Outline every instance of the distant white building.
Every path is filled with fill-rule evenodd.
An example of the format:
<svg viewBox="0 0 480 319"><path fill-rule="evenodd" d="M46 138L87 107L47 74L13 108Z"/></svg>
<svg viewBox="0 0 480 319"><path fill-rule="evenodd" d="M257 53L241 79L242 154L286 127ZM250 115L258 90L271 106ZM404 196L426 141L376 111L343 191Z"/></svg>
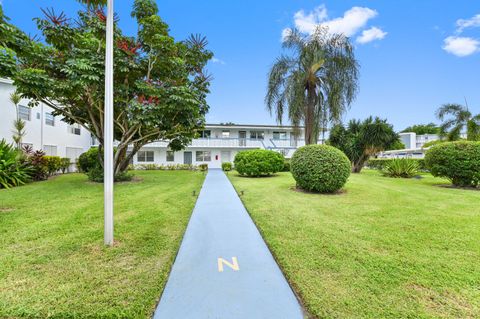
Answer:
<svg viewBox="0 0 480 319"><path fill-rule="evenodd" d="M26 134L22 141L22 144L31 146L34 150L43 150L47 155L51 155L70 158L73 164L80 154L88 150L91 145L91 133L78 125L70 125L62 121L60 117L56 117L52 115L52 109L42 103L32 108L28 107L28 100L24 99L19 103L18 110L18 116L27 123L25 128ZM0 139L4 139L9 143L13 143L13 123L17 116L17 110L10 100L10 96L15 90L11 80L0 78Z"/></svg>
<svg viewBox="0 0 480 319"><path fill-rule="evenodd" d="M134 157L133 164L160 164L164 165L183 164L191 164L195 165L206 164L211 168L220 168L223 162L233 162L235 156L239 151L253 149L267 149L276 151L282 153L286 158L290 158L298 147L306 145L303 136L303 130L300 130L299 134L295 136L293 127L289 126L261 125L237 125L207 124L204 130L200 132L200 137L193 140L191 144L184 150L176 152L171 151L167 148L168 142L156 142L148 144L141 149Z"/></svg>
<svg viewBox="0 0 480 319"><path fill-rule="evenodd" d="M439 140L440 136L436 134L432 134L418 135L416 133L412 132L407 132L405 133L399 133L400 139L407 149L421 149L424 145L425 144L429 142Z"/></svg>

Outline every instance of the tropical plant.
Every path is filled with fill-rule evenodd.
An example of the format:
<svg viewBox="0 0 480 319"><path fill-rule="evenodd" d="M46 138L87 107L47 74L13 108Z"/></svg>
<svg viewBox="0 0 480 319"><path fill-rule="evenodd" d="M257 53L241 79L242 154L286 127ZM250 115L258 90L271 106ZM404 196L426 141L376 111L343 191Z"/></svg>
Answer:
<svg viewBox="0 0 480 319"><path fill-rule="evenodd" d="M223 162L222 165L222 170L225 171L231 171L232 169L232 163L228 162Z"/></svg>
<svg viewBox="0 0 480 319"><path fill-rule="evenodd" d="M31 147L27 146L23 148L24 157L23 161L31 168L31 176L34 181L39 181L47 179L49 175L49 171L46 158L44 152L40 150L34 151Z"/></svg>
<svg viewBox="0 0 480 319"><path fill-rule="evenodd" d="M407 132L412 132L418 134L416 135L435 134L439 134L440 132L438 125L434 123L430 123L426 124L418 124L410 126L401 131L402 133Z"/></svg>
<svg viewBox="0 0 480 319"><path fill-rule="evenodd" d="M382 171L383 175L385 176L397 178L409 178L413 177L418 174L419 166L418 162L412 159L404 158L396 158L386 163L386 164Z"/></svg>
<svg viewBox="0 0 480 319"><path fill-rule="evenodd" d="M10 100L14 105L16 109L16 118L13 122L13 126L14 128L12 132L13 134L12 138L15 143L16 143L18 151L19 150L21 150L21 146L22 140L26 133L25 129L26 123L19 117L19 113L18 104L20 103L21 99L21 95L16 92L13 92L10 96Z"/></svg>
<svg viewBox="0 0 480 319"><path fill-rule="evenodd" d="M433 146L426 152L425 159L425 164L433 176L444 177L449 179L453 185L463 187L477 187L480 183L480 142L468 141L457 141L455 142L448 142Z"/></svg>
<svg viewBox="0 0 480 319"><path fill-rule="evenodd" d="M51 176L57 173L61 169L62 165L62 159L58 156L44 156L45 162L46 162L47 172L49 176Z"/></svg>
<svg viewBox="0 0 480 319"><path fill-rule="evenodd" d="M290 30L283 40L283 48L293 52L293 56L283 55L278 58L269 72L267 92L265 100L268 111L276 113L277 122L281 123L286 114L293 125L297 128L303 124L306 144L316 144L320 133L324 134L329 122L338 122L355 97L358 89L359 66L354 54L354 49L348 38L340 34L330 34L326 28L320 27L310 36L305 36L296 30Z"/></svg>
<svg viewBox="0 0 480 319"><path fill-rule="evenodd" d="M399 139L397 139L394 143L387 148L385 149L388 150L401 150L406 149L406 147L404 143Z"/></svg>
<svg viewBox="0 0 480 319"><path fill-rule="evenodd" d="M323 193L330 193L335 192L342 188L350 175L351 169L350 162L346 155L337 148L327 145L307 145L296 150L291 159L291 171L293 176L296 181L298 187L305 190Z"/></svg>
<svg viewBox="0 0 480 319"><path fill-rule="evenodd" d="M22 185L26 183L30 180L30 168L24 164L19 161L19 153L17 149L12 145L8 144L3 138L0 142L0 188L8 188Z"/></svg>
<svg viewBox="0 0 480 319"><path fill-rule="evenodd" d="M171 150L178 150L189 144L196 132L204 126L205 115L209 108L206 99L211 78L203 69L213 55L207 48L207 38L195 34L184 41L177 42L169 34L169 28L158 15L157 3L153 0L135 0L131 15L136 19L138 32L135 37L124 35L115 21L114 70L114 137L118 144L114 160L115 175L126 170L131 159L142 146L156 140L168 141ZM102 148L104 137L103 127L105 58L105 30L106 18L102 1L85 1L88 9L79 11L77 17L70 19L62 12L58 14L51 10L44 10L45 16L35 20L42 35L42 41L30 38L17 28L10 24L0 10L0 76L9 76L23 97L31 99L30 105L44 103L54 110L53 114L62 116L64 121L70 124L78 123L95 136Z"/></svg>
<svg viewBox="0 0 480 319"><path fill-rule="evenodd" d="M236 154L234 161L234 166L237 171L240 175L244 175L254 177L268 176L278 172L282 170L284 165L284 159L283 155L277 152L270 150L256 149L258 150L251 150L241 151Z"/></svg>
<svg viewBox="0 0 480 319"><path fill-rule="evenodd" d="M389 148L397 142L399 138L397 133L393 130L393 126L384 119L369 117L363 121L357 120L351 120L346 127L341 124L334 125L330 133L329 144L338 148L344 152L350 160L352 165L352 172L359 173L370 157Z"/></svg>
<svg viewBox="0 0 480 319"><path fill-rule="evenodd" d="M367 161L366 166L371 169L382 170L389 165L390 165L391 162L395 160L395 158L372 158ZM425 162L423 158L409 158L410 161L415 161L418 165L418 169L421 171L427 171L425 164Z"/></svg>
<svg viewBox="0 0 480 319"><path fill-rule="evenodd" d="M436 115L439 120L443 121L440 127L440 134L446 137L448 141L455 141L460 139L462 131L466 129L467 135L467 140L475 141L480 140L480 114L473 115L468 108L469 107L458 104L444 104L437 110ZM447 116L451 116L448 119Z"/></svg>

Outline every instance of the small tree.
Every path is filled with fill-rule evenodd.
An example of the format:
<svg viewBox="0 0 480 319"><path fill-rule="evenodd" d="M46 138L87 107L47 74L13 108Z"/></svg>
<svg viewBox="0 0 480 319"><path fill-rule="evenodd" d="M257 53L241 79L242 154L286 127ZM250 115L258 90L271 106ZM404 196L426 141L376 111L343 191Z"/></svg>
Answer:
<svg viewBox="0 0 480 319"><path fill-rule="evenodd" d="M127 169L130 160L142 146L157 140L167 141L171 150L179 150L188 144L205 122L204 118L208 108L206 97L209 91L210 76L204 74L204 67L213 54L206 49L207 40L199 35L192 36L185 41L177 42L169 35L167 26L158 15L158 9L155 0L134 0L132 15L139 25L136 37L125 36L115 22L114 40L114 137L118 144L114 159L115 175ZM54 110L54 115L60 115L69 124L77 123L81 125L98 139L101 149L104 141L104 59L106 18L102 1L86 1L86 10L81 10L73 21L63 13L56 14L53 9L43 10L45 17L36 19L38 28L44 37L44 42L29 38L22 32L7 22L0 10L0 36L6 34L0 50L0 75L11 77L23 97L32 99L30 106L43 102Z"/></svg>
<svg viewBox="0 0 480 319"><path fill-rule="evenodd" d="M21 99L21 95L16 92L15 92L10 95L10 100L14 105L16 109L16 118L13 122L13 126L14 128L12 131L13 134L12 138L16 144L18 150L22 150L21 149L22 140L26 133L25 129L26 123L20 118L19 113L18 104L20 103Z"/></svg>
<svg viewBox="0 0 480 319"><path fill-rule="evenodd" d="M467 140L474 141L480 140L480 114L473 115L467 107L459 104L444 104L438 109L436 114L439 120L443 121L440 127L440 134L446 137L448 141L455 141L460 139L462 131L465 129L467 133ZM450 119L446 117L450 115Z"/></svg>
<svg viewBox="0 0 480 319"><path fill-rule="evenodd" d="M351 161L353 173L359 173L370 157L380 152L390 148L397 142L399 138L397 133L393 130L393 126L384 119L370 117L363 121L357 120L351 120L346 127L339 123L333 127L330 134L329 144L338 148L344 152Z"/></svg>
<svg viewBox="0 0 480 319"><path fill-rule="evenodd" d="M404 129L402 132L413 132L417 134L417 135L432 134L439 134L440 130L438 126L434 123L429 123L427 124L418 124L410 126Z"/></svg>

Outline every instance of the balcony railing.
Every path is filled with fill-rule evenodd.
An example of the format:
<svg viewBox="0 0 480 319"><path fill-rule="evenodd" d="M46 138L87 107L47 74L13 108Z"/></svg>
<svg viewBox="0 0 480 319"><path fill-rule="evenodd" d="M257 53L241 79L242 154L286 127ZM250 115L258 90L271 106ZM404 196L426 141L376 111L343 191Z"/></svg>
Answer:
<svg viewBox="0 0 480 319"><path fill-rule="evenodd" d="M193 140L189 147L210 148L252 148L275 149L288 149L300 147L305 145L305 140L291 140L287 139L281 140L268 139L264 140L260 139L240 138L199 138ZM146 147L168 147L168 142L164 141L158 141L147 144Z"/></svg>
<svg viewBox="0 0 480 319"><path fill-rule="evenodd" d="M289 139L270 139L270 142L273 146L273 148L295 148L306 145L305 144L305 140L301 139L295 139L297 140Z"/></svg>

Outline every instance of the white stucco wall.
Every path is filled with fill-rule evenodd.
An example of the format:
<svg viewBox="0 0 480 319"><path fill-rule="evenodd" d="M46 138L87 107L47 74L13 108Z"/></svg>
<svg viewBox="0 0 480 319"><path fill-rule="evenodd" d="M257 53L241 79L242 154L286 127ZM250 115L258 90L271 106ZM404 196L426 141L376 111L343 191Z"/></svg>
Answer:
<svg viewBox="0 0 480 319"><path fill-rule="evenodd" d="M67 123L61 121L61 117L55 117L55 126L45 125L45 113L49 113L53 111L46 105L41 104L31 109L31 114L30 121L26 121L26 134L23 139L22 143L32 144L33 148L37 150L43 149L47 146L56 146L57 152L56 156L67 157L67 148L69 148L69 154L72 154L73 150L77 149L82 152L86 151L90 148L91 142L90 133L82 127L80 130L80 135L76 135L69 132ZM14 92L14 87L9 80L0 79L0 139L6 139L8 143L13 143L12 134L13 126L13 122L16 118L16 108L10 100L10 94ZM19 105L28 106L28 100L23 99Z"/></svg>

